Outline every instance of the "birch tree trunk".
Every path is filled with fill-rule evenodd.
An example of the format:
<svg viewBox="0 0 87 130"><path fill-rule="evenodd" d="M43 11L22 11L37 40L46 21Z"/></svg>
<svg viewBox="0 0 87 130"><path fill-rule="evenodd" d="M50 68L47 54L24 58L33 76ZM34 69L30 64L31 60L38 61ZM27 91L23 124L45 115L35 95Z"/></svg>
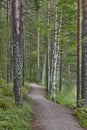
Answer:
<svg viewBox="0 0 87 130"><path fill-rule="evenodd" d="M58 23L58 0L56 0L56 7L55 14L56 12L55 17L55 21L54 34L54 39L53 52L53 77L52 90L52 101L54 101L55 103L56 99L56 78L57 64L57 55L58 57L57 53L58 55L57 50L57 37Z"/></svg>
<svg viewBox="0 0 87 130"><path fill-rule="evenodd" d="M63 60L62 62L63 58L62 60L63 56L63 53L62 55L63 51L63 24L62 11L61 12L60 25L60 31L62 35L61 34L60 45L60 57L59 70L59 92L61 92L62 88L62 74L63 64Z"/></svg>
<svg viewBox="0 0 87 130"><path fill-rule="evenodd" d="M45 61L43 66L42 79L42 85L45 85L45 75L46 63L46 55L45 57Z"/></svg>
<svg viewBox="0 0 87 130"><path fill-rule="evenodd" d="M62 48L63 43L61 41L60 50L60 65L59 78L59 92L61 92L62 88L62 52L63 46Z"/></svg>

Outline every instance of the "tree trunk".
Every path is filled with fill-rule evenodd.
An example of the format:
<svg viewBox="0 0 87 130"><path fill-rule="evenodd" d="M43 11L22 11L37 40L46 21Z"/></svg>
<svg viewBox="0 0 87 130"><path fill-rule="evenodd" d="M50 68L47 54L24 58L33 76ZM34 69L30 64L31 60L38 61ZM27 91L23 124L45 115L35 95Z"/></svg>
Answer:
<svg viewBox="0 0 87 130"><path fill-rule="evenodd" d="M45 74L46 62L46 57L45 55L45 59L43 67L42 76L42 85L45 85Z"/></svg>
<svg viewBox="0 0 87 130"><path fill-rule="evenodd" d="M21 38L24 36L22 36L23 34L23 27L20 31L21 24L24 24L20 22L23 22L21 17L22 17L21 14L22 13L20 7L23 8L19 5L21 4L19 0L13 0L12 3L12 8L13 24L13 59L14 75L14 87L15 99L15 103L18 105L22 105L23 103L22 89L23 85L23 54L24 52L22 46L23 48Z"/></svg>
<svg viewBox="0 0 87 130"><path fill-rule="evenodd" d="M31 83L32 79L32 62L31 58L29 64L30 72L29 70L30 75L29 79Z"/></svg>
<svg viewBox="0 0 87 130"><path fill-rule="evenodd" d="M61 41L60 50L60 65L59 78L59 92L61 92L62 88L62 47L63 43Z"/></svg>
<svg viewBox="0 0 87 130"><path fill-rule="evenodd" d="M82 97L84 106L87 105L87 0L83 0L83 13L82 28Z"/></svg>
<svg viewBox="0 0 87 130"><path fill-rule="evenodd" d="M10 44L10 82L13 82L13 40Z"/></svg>
<svg viewBox="0 0 87 130"><path fill-rule="evenodd" d="M81 94L81 65L80 52L80 45L81 47L80 43L81 35L80 36L81 31L80 27L81 25L80 14L81 10L80 12L81 7L80 3L81 5L81 1L79 0L78 1L78 12L77 25L77 106L81 105L80 104Z"/></svg>
<svg viewBox="0 0 87 130"><path fill-rule="evenodd" d="M58 33L57 35L58 25L58 0L56 0L56 7L55 14L56 12L55 17L55 21L54 34L54 39L53 52L53 77L52 90L52 101L54 101L55 103L56 99L56 79L57 65L57 55L58 57L57 53L58 55L57 50L57 40L58 36L57 38Z"/></svg>
<svg viewBox="0 0 87 130"><path fill-rule="evenodd" d="M63 53L62 55L63 47L63 20L62 15L62 11L61 9L61 14L59 28L59 38L58 36L59 44L59 51L60 49L59 53L60 51L59 56L59 92L61 92L62 88L62 73L63 65L62 67L63 60L62 62ZM61 37L60 35L61 32Z"/></svg>
<svg viewBox="0 0 87 130"><path fill-rule="evenodd" d="M10 41L10 33L9 35L10 31L9 25L10 27L9 22L10 22L9 17L9 0L7 0L7 25L8 35L7 48L7 83L10 83L11 81L11 61L10 63L11 59L10 51L11 53L10 46L11 46Z"/></svg>
<svg viewBox="0 0 87 130"><path fill-rule="evenodd" d="M22 68L23 70L23 77L22 75L23 81L22 79L23 85L21 86L24 86L24 51L25 53L24 48L25 48L24 45L24 0L20 0L20 29L19 27L20 31L20 36L19 40L20 38L21 50L21 58L23 59L21 59L23 63L22 67L23 66L23 68Z"/></svg>
<svg viewBox="0 0 87 130"><path fill-rule="evenodd" d="M47 52L47 74L48 78L47 85L47 94L50 95L50 47L51 43L50 32L50 27L49 29L50 21L50 12L49 11L50 7L50 3L48 1L48 39Z"/></svg>
<svg viewBox="0 0 87 130"><path fill-rule="evenodd" d="M37 19L38 23L37 36L37 68L38 66L37 71L37 84L39 84L40 80L40 10L38 8L37 13Z"/></svg>

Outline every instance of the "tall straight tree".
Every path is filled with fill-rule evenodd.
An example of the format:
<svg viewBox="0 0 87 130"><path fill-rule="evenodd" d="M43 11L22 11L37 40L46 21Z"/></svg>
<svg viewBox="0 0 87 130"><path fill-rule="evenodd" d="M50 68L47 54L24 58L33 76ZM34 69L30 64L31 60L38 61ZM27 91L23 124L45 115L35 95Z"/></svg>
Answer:
<svg viewBox="0 0 87 130"><path fill-rule="evenodd" d="M22 105L23 103L22 89L23 83L23 64L24 66L23 61L24 51L22 50L24 50L23 46L24 48L23 41L24 41L23 38L23 20L22 16L23 18L22 11L23 5L23 1L19 0L12 0L12 8L13 24L13 65L14 69L13 67L14 71L14 87L15 99L15 103L18 105Z"/></svg>
<svg viewBox="0 0 87 130"><path fill-rule="evenodd" d="M40 79L40 8L42 4L42 0L34 0L35 5L36 7L37 21L37 81L35 82L39 83Z"/></svg>
<svg viewBox="0 0 87 130"><path fill-rule="evenodd" d="M49 12L50 8L50 2L48 0L48 38L47 51L47 55L46 68L46 79L47 93L49 96L50 92L50 47L51 43L50 32L50 26L49 28L50 22L50 10Z"/></svg>
<svg viewBox="0 0 87 130"><path fill-rule="evenodd" d="M38 23L37 34L37 68L38 66L37 71L37 82L39 85L40 79L40 9L38 7L37 12L37 19Z"/></svg>
<svg viewBox="0 0 87 130"><path fill-rule="evenodd" d="M60 55L59 58L60 56L59 60L60 58L59 65L59 92L61 92L62 88L62 74L63 64L63 60L62 62L63 58L63 24L62 11L61 12L60 25L59 29L60 27L59 32L60 33L61 33L60 46Z"/></svg>
<svg viewBox="0 0 87 130"><path fill-rule="evenodd" d="M7 26L8 34L7 47L7 83L12 82L12 41L10 40L12 40L10 36L10 16L9 5L9 3L10 5L9 0L7 0Z"/></svg>
<svg viewBox="0 0 87 130"><path fill-rule="evenodd" d="M84 106L87 105L87 0L83 0L83 11L82 18L83 16L82 23L82 97Z"/></svg>
<svg viewBox="0 0 87 130"><path fill-rule="evenodd" d="M23 75L22 79L23 78L22 84L23 84L22 86L24 86L24 62L25 59L24 58L25 54L24 56L25 51L24 38L24 0L20 0L20 29L19 27L20 31L20 38L21 50L21 54L23 65L23 69L22 67L23 71L22 75L23 73L22 77Z"/></svg>
<svg viewBox="0 0 87 130"><path fill-rule="evenodd" d="M55 11L55 19L54 32L54 38L53 51L53 75L52 88L52 99L55 103L56 99L56 79L57 65L57 59L58 55L57 50L57 45L58 31L58 0L56 0Z"/></svg>
<svg viewBox="0 0 87 130"><path fill-rule="evenodd" d="M81 27L80 29L81 23L80 15L81 11L80 12L81 8L81 0L78 0L78 5L77 3L78 7L78 11L76 12L78 12L77 21L77 106L81 105L79 104L80 102L79 103L81 96L81 66L80 53L80 45L81 47L80 43L81 37L80 32L81 34Z"/></svg>
<svg viewBox="0 0 87 130"><path fill-rule="evenodd" d="M9 39L10 41L9 34L9 0L7 0L7 25L8 35L7 48L7 83L11 82L10 81L10 43Z"/></svg>

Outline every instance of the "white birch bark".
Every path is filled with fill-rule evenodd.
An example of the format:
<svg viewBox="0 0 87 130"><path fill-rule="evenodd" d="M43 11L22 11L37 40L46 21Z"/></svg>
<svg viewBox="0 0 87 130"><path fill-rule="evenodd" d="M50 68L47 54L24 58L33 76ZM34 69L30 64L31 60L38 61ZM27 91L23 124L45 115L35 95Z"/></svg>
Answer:
<svg viewBox="0 0 87 130"><path fill-rule="evenodd" d="M55 14L56 12L55 17L55 21L54 34L54 39L53 52L53 77L52 90L52 99L55 103L56 97L56 78L57 64L57 59L58 55L57 50L57 37L58 23L58 14L57 16L58 10L58 0L56 0L56 7Z"/></svg>
<svg viewBox="0 0 87 130"><path fill-rule="evenodd" d="M62 41L62 37L64 36L60 36L59 41L59 93L62 89L62 43L63 45ZM59 28L60 32L59 32L61 35L62 31L62 22L63 24L62 17L62 9L61 12L60 23Z"/></svg>
<svg viewBox="0 0 87 130"><path fill-rule="evenodd" d="M45 74L46 62L46 58L45 56L45 61L43 66L42 79L42 85L46 84L45 83Z"/></svg>
<svg viewBox="0 0 87 130"><path fill-rule="evenodd" d="M58 29L57 42L57 70L56 75L56 79L59 83L59 79L58 81L59 77L60 67L60 48L61 36L60 37L61 29L62 17L61 17L58 24Z"/></svg>

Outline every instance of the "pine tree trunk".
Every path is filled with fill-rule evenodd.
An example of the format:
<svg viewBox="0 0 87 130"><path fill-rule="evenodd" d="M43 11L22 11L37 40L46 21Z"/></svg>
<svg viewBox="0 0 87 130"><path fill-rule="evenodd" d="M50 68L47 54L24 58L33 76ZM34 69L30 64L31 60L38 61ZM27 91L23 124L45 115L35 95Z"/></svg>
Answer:
<svg viewBox="0 0 87 130"><path fill-rule="evenodd" d="M9 21L10 23L9 18L9 0L7 0L7 25L8 35L7 48L7 83L10 83L11 81L11 74L10 76L11 72L11 68L10 59L11 61L10 53L11 49L10 51L10 36L9 32L10 34L9 30L10 32L9 25Z"/></svg>
<svg viewBox="0 0 87 130"><path fill-rule="evenodd" d="M23 78L22 80L23 84L22 82L23 85L21 86L24 86L24 52L25 52L24 49L25 49L24 44L24 0L20 0L20 29L19 27L20 31L20 36L19 40L20 38L21 50L21 58L23 59L21 59L23 63L22 67L23 66L22 68L23 70L23 74L22 78Z"/></svg>
<svg viewBox="0 0 87 130"><path fill-rule="evenodd" d="M22 86L23 88L23 51L24 53L22 46L23 48L22 43L22 42L20 38L24 37L20 35L24 35L22 34L24 33L20 32L24 30L20 30L20 28L21 24L19 24L23 21L21 21L21 17L20 12L21 14L20 10L21 12L20 5L20 1L18 0L13 0L12 3L12 8L13 24L13 59L14 75L14 87L15 99L15 103L18 105L22 105L23 103Z"/></svg>
<svg viewBox="0 0 87 130"><path fill-rule="evenodd" d="M10 44L10 82L13 82L13 40Z"/></svg>
<svg viewBox="0 0 87 130"><path fill-rule="evenodd" d="M31 83L32 79L32 60L30 58L29 66L30 70L29 73L30 73L29 76L30 74L29 80Z"/></svg>
<svg viewBox="0 0 87 130"><path fill-rule="evenodd" d="M39 84L40 80L40 49L39 51L40 47L40 10L38 8L37 13L37 19L38 23L37 36L37 68L38 66L37 71L37 84Z"/></svg>
<svg viewBox="0 0 87 130"><path fill-rule="evenodd" d="M84 106L87 105L87 0L83 0L83 13L82 28L82 97Z"/></svg>
<svg viewBox="0 0 87 130"><path fill-rule="evenodd" d="M81 4L80 6L81 2L82 1L78 0L78 12L77 25L77 106L81 105L80 104L81 94L81 65L80 52L80 45L81 47L80 42L81 36L80 38L81 34L80 36L81 31L80 27L81 25L80 14Z"/></svg>

